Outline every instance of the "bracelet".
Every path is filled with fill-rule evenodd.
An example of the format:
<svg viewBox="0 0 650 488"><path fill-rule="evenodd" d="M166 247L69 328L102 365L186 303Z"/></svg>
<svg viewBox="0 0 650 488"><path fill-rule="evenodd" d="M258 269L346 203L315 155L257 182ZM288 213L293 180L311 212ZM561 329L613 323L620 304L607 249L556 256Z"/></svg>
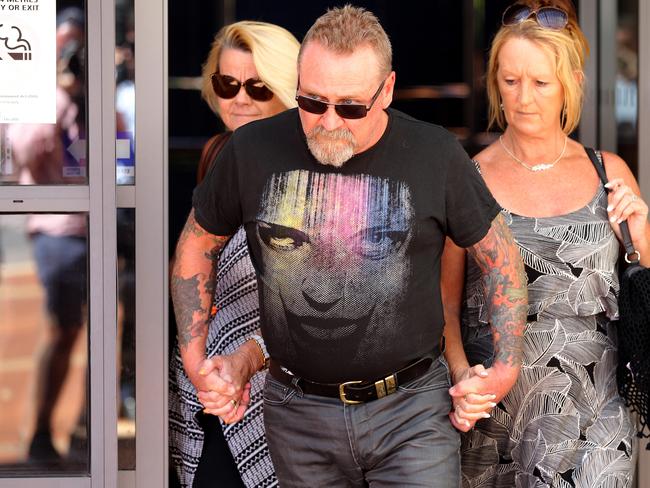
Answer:
<svg viewBox="0 0 650 488"><path fill-rule="evenodd" d="M257 346L261 354L263 362L262 367L258 370L263 370L268 368L269 366L270 357L267 351L263 338L259 335L253 333L250 338Z"/></svg>

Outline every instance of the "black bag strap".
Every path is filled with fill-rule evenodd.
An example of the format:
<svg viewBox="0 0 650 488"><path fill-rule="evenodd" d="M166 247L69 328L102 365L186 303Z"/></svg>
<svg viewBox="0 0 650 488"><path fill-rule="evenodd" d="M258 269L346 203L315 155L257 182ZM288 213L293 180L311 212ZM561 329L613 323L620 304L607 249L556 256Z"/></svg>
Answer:
<svg viewBox="0 0 650 488"><path fill-rule="evenodd" d="M626 261L633 263L638 263L638 259L639 255L636 251L633 244L628 225L626 220L619 224L626 254ZM593 148L588 147L584 147L585 150L596 170L600 178L604 185L608 184L608 179L605 171L604 164L601 164ZM611 192L611 190L605 186L607 193Z"/></svg>

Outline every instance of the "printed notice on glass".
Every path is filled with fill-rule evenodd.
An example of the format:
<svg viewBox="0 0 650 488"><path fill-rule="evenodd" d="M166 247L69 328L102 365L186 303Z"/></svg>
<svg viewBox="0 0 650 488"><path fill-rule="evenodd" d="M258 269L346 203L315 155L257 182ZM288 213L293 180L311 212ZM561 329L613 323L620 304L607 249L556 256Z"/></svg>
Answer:
<svg viewBox="0 0 650 488"><path fill-rule="evenodd" d="M56 0L0 0L0 123L56 123L56 44L55 40L56 22Z"/></svg>

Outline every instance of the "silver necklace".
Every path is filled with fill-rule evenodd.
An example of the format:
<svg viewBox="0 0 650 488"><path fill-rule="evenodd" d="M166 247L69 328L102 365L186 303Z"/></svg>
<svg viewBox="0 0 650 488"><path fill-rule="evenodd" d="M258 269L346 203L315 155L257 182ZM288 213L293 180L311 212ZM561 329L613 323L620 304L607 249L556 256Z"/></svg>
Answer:
<svg viewBox="0 0 650 488"><path fill-rule="evenodd" d="M499 139L501 145L507 154L518 163L527 169L534 172L538 172L547 170L553 168L563 157L565 153L567 145L568 138L566 135L565 138L564 145L562 150L558 157L553 161L549 163L541 163L531 166L526 163L520 159L516 156L508 149L503 141L503 136L500 136Z"/></svg>

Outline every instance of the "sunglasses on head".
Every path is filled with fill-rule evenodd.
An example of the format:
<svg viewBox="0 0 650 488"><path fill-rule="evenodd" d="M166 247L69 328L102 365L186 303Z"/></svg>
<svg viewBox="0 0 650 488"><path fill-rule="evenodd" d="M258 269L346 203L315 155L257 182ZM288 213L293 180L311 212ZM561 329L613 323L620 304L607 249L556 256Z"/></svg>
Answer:
<svg viewBox="0 0 650 488"><path fill-rule="evenodd" d="M238 95L242 85L250 98L256 101L270 101L273 97L273 93L261 80L252 78L242 82L231 76L221 74L216 72L211 75L211 81L214 92L219 97L225 99L231 99Z"/></svg>
<svg viewBox="0 0 650 488"><path fill-rule="evenodd" d="M504 11L502 19L502 25L507 26L515 25L523 22L534 15L537 22L540 26L545 28L559 30L563 29L568 24L568 13L561 9L556 7L543 7L534 10L527 6L522 4L513 4Z"/></svg>
<svg viewBox="0 0 650 488"><path fill-rule="evenodd" d="M372 107L379 96L386 80L384 80L372 97L368 106L360 104L338 104L325 102L309 97L296 94L296 100L299 107L307 112L320 115L324 114L330 106L334 107L335 112L342 118L347 119L358 119L366 117L368 112ZM299 82L298 87L299 90Z"/></svg>

